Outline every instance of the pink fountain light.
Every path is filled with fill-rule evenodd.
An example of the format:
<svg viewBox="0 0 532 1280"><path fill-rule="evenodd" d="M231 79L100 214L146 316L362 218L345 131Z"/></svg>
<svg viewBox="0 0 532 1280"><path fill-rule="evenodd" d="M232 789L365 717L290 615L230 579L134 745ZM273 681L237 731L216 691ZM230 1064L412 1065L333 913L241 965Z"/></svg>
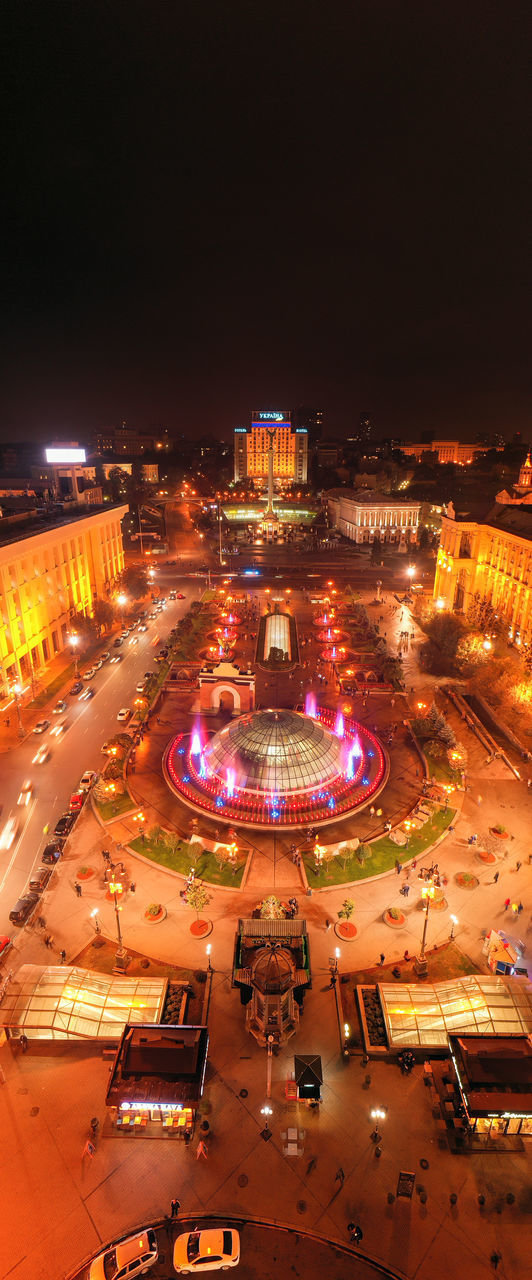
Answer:
<svg viewBox="0 0 532 1280"><path fill-rule="evenodd" d="M335 733L337 737L342 738L344 737L344 718L342 712L338 711L335 722Z"/></svg>
<svg viewBox="0 0 532 1280"><path fill-rule="evenodd" d="M200 736L197 730L193 732L191 747L191 754L194 756L200 756L202 752L202 746Z"/></svg>
<svg viewBox="0 0 532 1280"><path fill-rule="evenodd" d="M315 695L311 690L306 694L305 703L305 714L313 718L316 718L316 699Z"/></svg>
<svg viewBox="0 0 532 1280"><path fill-rule="evenodd" d="M235 786L235 771L232 769L227 769L227 796L230 798L234 796Z"/></svg>

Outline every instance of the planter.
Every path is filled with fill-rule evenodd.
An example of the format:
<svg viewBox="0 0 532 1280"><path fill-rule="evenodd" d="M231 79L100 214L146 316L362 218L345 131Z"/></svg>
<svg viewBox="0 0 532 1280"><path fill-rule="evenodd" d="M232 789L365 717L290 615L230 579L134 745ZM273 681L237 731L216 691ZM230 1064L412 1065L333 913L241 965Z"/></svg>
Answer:
<svg viewBox="0 0 532 1280"><path fill-rule="evenodd" d="M473 890L479 886L479 879L471 873L467 872L458 872L454 878L455 882L462 888L469 890Z"/></svg>
<svg viewBox="0 0 532 1280"><path fill-rule="evenodd" d="M504 840L509 838L509 833L506 831L499 831L494 828L490 828L490 834L498 839Z"/></svg>
<svg viewBox="0 0 532 1280"><path fill-rule="evenodd" d="M76 874L76 879L79 881L85 881L89 880L96 874L95 869L89 866L85 866L78 870Z"/></svg>
<svg viewBox="0 0 532 1280"><path fill-rule="evenodd" d="M342 920L335 923L334 930L336 936L345 941L350 941L354 939L357 933L356 926L349 921Z"/></svg>
<svg viewBox="0 0 532 1280"><path fill-rule="evenodd" d="M391 917L387 908L383 914L383 920L389 927L398 929L403 927L406 922L406 916L402 911L398 911L398 918Z"/></svg>
<svg viewBox="0 0 532 1280"><path fill-rule="evenodd" d="M212 922L201 920L195 920L190 926L190 931L194 938L203 938L207 936L212 932L213 928Z"/></svg>
<svg viewBox="0 0 532 1280"><path fill-rule="evenodd" d="M162 921L166 918L167 913L165 908L161 906L157 914L151 914L149 907L144 913L144 918L145 922L152 924L158 923Z"/></svg>
<svg viewBox="0 0 532 1280"><path fill-rule="evenodd" d="M481 850L477 850L476 854L476 858L485 865L491 865L497 862L497 858L493 853L486 851Z"/></svg>

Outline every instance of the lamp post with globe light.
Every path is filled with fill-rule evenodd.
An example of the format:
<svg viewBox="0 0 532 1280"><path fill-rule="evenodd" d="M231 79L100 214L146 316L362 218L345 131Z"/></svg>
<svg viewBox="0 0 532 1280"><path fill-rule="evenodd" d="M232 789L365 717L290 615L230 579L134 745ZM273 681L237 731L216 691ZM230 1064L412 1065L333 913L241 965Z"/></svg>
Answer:
<svg viewBox="0 0 532 1280"><path fill-rule="evenodd" d="M24 730L22 720L20 703L19 699L22 691L22 687L18 681L14 681L11 687L11 691L14 697L17 712L18 722L18 732L20 738L24 737Z"/></svg>
<svg viewBox="0 0 532 1280"><path fill-rule="evenodd" d="M123 629L124 622L124 609L128 602L128 598L126 594L122 592L118 595L117 599L117 603L120 609L121 623Z"/></svg>
<svg viewBox="0 0 532 1280"><path fill-rule="evenodd" d="M76 679L79 675L79 654L78 649L80 636L76 633L71 633L69 637L69 642L72 653L72 657L74 661L75 673Z"/></svg>
<svg viewBox="0 0 532 1280"><path fill-rule="evenodd" d="M430 903L435 894L435 888L433 880L429 880L422 886L421 893L424 905L425 917L420 955L414 960L414 968L418 976L426 976L428 968L427 961L425 957L425 949Z"/></svg>

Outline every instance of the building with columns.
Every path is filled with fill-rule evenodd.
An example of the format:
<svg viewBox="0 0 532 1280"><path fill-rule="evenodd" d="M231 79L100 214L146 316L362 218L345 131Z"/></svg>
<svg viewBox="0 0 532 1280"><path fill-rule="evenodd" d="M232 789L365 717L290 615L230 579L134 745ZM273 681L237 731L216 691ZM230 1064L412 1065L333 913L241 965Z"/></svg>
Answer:
<svg viewBox="0 0 532 1280"><path fill-rule="evenodd" d="M358 543L372 543L376 541L396 545L398 550L406 552L407 546L416 545L421 503L412 501L403 496L384 494L369 490L352 491L345 489L336 489L327 492L326 501L330 524L346 537Z"/></svg>
<svg viewBox="0 0 532 1280"><path fill-rule="evenodd" d="M443 517L434 586L434 598L438 607L466 614L477 602L490 605L498 617L504 620L508 630L508 639L519 645L528 646L532 641L532 506L523 502L517 505L496 505L483 515L471 513L457 514L451 503Z"/></svg>
<svg viewBox="0 0 532 1280"><path fill-rule="evenodd" d="M491 446L480 444L465 444L457 440L434 440L430 442L415 444L407 443L399 445L401 452L409 457L415 458L418 463L425 461L436 461L439 465L451 463L464 466L471 464L477 456L486 453ZM498 452L502 451L504 445L495 445Z"/></svg>
<svg viewBox="0 0 532 1280"><path fill-rule="evenodd" d="M14 527L0 534L0 696L6 696L15 680L23 686L67 645L73 620L77 614L91 615L96 598L107 599L124 568L121 521L128 511L126 504L77 515L73 512L66 517L40 523L36 530L34 520L26 532Z"/></svg>

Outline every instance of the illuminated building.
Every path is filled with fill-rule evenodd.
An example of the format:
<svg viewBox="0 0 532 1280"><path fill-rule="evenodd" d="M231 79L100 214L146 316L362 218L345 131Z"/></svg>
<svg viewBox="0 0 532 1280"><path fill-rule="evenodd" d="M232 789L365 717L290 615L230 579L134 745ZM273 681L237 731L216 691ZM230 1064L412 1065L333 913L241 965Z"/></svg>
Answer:
<svg viewBox="0 0 532 1280"><path fill-rule="evenodd" d="M411 444L400 444L401 452L407 456L415 457L418 464L424 460L445 464L452 463L460 465L467 465L472 463L478 455L486 453L490 447L495 447L500 452L504 446L489 446L481 444L464 444L457 440L435 440L427 443Z"/></svg>
<svg viewBox="0 0 532 1280"><path fill-rule="evenodd" d="M40 523L36 533L33 522L26 535L11 528L0 536L0 668L3 695L7 694L14 679L23 684L67 646L73 622L77 614L91 615L96 598L106 599L124 567L121 521L128 510L126 504L91 513Z"/></svg>
<svg viewBox="0 0 532 1280"><path fill-rule="evenodd" d="M257 488L267 488L269 464L268 457L273 431L273 478L277 489L294 484L307 484L308 433L305 427L293 428L289 413L281 411L260 411L253 414L250 428L236 428L234 432L234 481L252 479Z"/></svg>
<svg viewBox="0 0 532 1280"><path fill-rule="evenodd" d="M171 444L167 429L163 427L157 431L144 432L129 428L124 421L119 428L113 428L97 433L94 443L96 451L99 455L112 454L121 457L133 457L141 455L147 451L168 451Z"/></svg>
<svg viewBox="0 0 532 1280"><path fill-rule="evenodd" d="M497 616L506 620L509 639L520 645L529 645L532 639L532 507L524 503L517 505L496 505L486 514L474 520L469 512L458 516L450 503L443 518L434 585L434 598L440 608L466 613L475 605L484 604L490 607Z"/></svg>
<svg viewBox="0 0 532 1280"><path fill-rule="evenodd" d="M416 543L421 503L403 497L378 493L374 491L337 489L329 491L326 497L330 524L346 537L357 543L372 543L376 541L396 545L400 551Z"/></svg>

